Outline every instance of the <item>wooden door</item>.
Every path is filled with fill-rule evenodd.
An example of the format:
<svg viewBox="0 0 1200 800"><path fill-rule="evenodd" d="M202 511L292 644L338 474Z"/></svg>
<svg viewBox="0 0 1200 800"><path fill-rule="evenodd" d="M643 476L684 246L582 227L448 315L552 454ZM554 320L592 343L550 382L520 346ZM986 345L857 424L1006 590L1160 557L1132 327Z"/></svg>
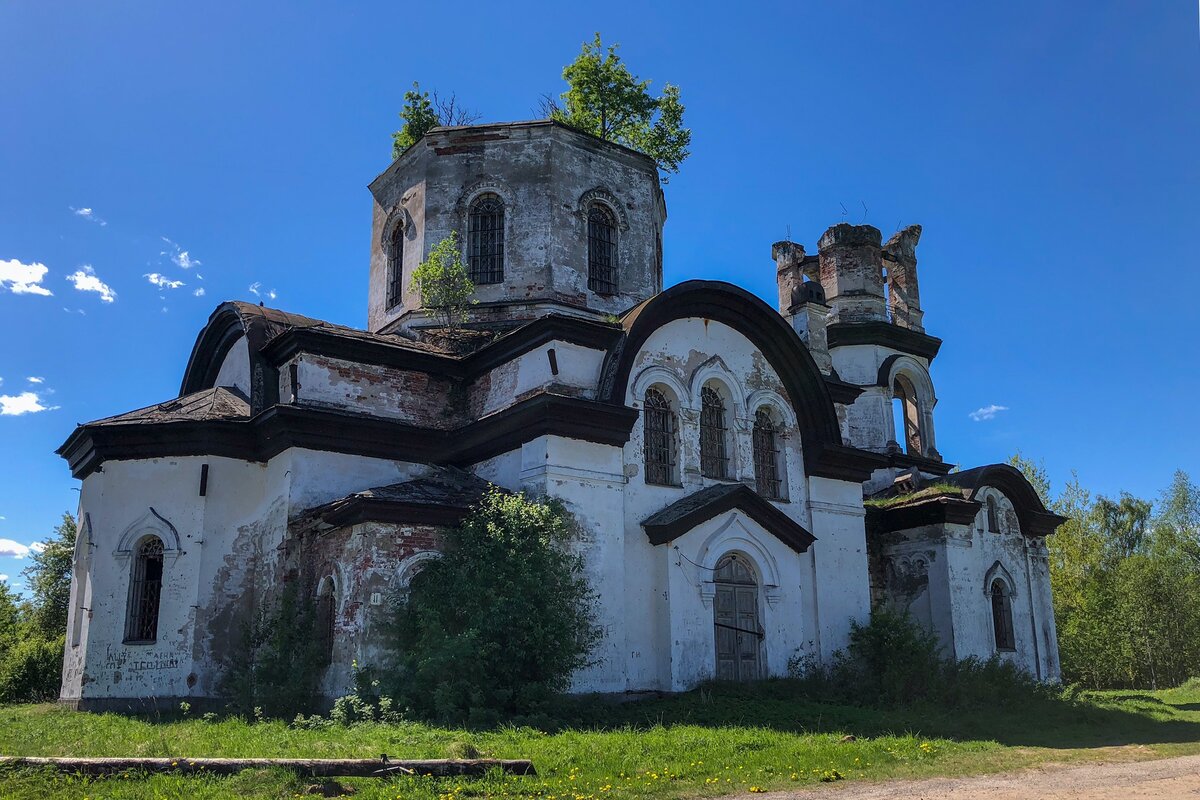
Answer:
<svg viewBox="0 0 1200 800"><path fill-rule="evenodd" d="M743 681L756 680L761 676L760 663L762 631L759 619L759 606L758 587L753 573L746 562L734 555L721 558L715 572L716 593L714 604L714 621L716 648L716 675L719 680Z"/></svg>

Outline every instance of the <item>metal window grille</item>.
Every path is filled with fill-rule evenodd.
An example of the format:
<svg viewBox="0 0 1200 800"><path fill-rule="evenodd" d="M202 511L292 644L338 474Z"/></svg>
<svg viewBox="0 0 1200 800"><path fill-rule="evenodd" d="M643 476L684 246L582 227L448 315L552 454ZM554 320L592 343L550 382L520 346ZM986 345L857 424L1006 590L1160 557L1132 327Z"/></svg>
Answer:
<svg viewBox="0 0 1200 800"><path fill-rule="evenodd" d="M598 294L609 295L617 293L617 255L616 222L612 213L602 205L596 204L589 209L588 218L588 288Z"/></svg>
<svg viewBox="0 0 1200 800"><path fill-rule="evenodd" d="M388 264L387 308L390 309L396 306L401 302L403 294L403 252L405 235L403 225L397 223L392 231L388 244L387 260Z"/></svg>
<svg viewBox="0 0 1200 800"><path fill-rule="evenodd" d="M991 594L993 619L996 645L998 650L1015 650L1015 640L1012 617L1011 600L1003 583L997 581L993 583Z"/></svg>
<svg viewBox="0 0 1200 800"><path fill-rule="evenodd" d="M499 196L489 193L480 196L471 204L468 220L468 249L469 277L474 284L491 284L503 282L504 276L504 206Z"/></svg>
<svg viewBox="0 0 1200 800"><path fill-rule="evenodd" d="M151 643L156 641L163 574L163 542L155 537L150 537L139 545L135 556L130 594L130 601L125 642Z"/></svg>
<svg viewBox="0 0 1200 800"><path fill-rule="evenodd" d="M778 432L777 426L766 408L760 408L756 413L753 431L753 451L757 491L762 496L771 499L779 499L781 485L779 465Z"/></svg>
<svg viewBox="0 0 1200 800"><path fill-rule="evenodd" d="M675 416L668 399L657 389L649 389L646 393L643 413L644 427L644 449L645 479L647 483L663 485L672 485L674 475Z"/></svg>
<svg viewBox="0 0 1200 800"><path fill-rule="evenodd" d="M704 476L723 479L728 477L728 460L726 450L725 406L717 391L709 387L703 387L701 394L702 403L700 424L701 446L701 471Z"/></svg>

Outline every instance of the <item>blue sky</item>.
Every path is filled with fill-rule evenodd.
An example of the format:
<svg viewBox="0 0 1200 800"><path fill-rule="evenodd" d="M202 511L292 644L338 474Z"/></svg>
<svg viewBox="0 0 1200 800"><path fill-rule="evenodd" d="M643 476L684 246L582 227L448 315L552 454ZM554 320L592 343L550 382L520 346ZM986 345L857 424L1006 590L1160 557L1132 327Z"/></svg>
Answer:
<svg viewBox="0 0 1200 800"><path fill-rule="evenodd" d="M1200 444L1195 413L1200 285L1200 48L1194 2L978 3L793 2L752 7L713 3L499 4L44 2L0 5L0 332L0 569L15 584L25 560L11 557L46 535L77 502L76 483L53 451L78 423L174 397L194 338L213 308L224 299L251 299L344 324L364 326L370 206L366 184L387 166L403 93L414 80L458 97L489 121L532 118L541 94L561 92L560 69L598 29L642 77L681 85L694 152L667 188L666 283L697 277L734 281L771 300L775 290L770 244L788 235L813 250L822 230L840 221L869 222L885 233L918 221L926 228L919 252L925 325L946 342L934 366L938 449L963 467L1003 460L1017 449L1044 460L1058 486L1075 470L1093 491L1155 495L1178 467L1200 476Z"/></svg>

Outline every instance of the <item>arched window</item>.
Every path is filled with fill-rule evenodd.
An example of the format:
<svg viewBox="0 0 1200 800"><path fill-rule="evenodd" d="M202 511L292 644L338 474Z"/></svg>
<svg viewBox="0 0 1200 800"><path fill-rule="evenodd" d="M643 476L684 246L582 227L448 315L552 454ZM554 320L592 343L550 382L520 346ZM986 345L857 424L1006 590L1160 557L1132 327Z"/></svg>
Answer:
<svg viewBox="0 0 1200 800"><path fill-rule="evenodd" d="M400 304L403 296L403 255L405 235L403 224L398 222L394 226L388 239L387 254L388 276L386 306L389 310Z"/></svg>
<svg viewBox="0 0 1200 800"><path fill-rule="evenodd" d="M336 604L333 577L329 576L322 581L319 588L315 612L315 634L317 638L317 651L326 663L332 662L334 638L334 628Z"/></svg>
<svg viewBox="0 0 1200 800"><path fill-rule="evenodd" d="M673 485L675 464L675 415L670 403L660 390L652 388L646 391L643 413L645 480L649 484Z"/></svg>
<svg viewBox="0 0 1200 800"><path fill-rule="evenodd" d="M131 579L125 638L125 643L147 644L156 642L163 575L164 549L163 542L155 536L149 536L142 540L136 548Z"/></svg>
<svg viewBox="0 0 1200 800"><path fill-rule="evenodd" d="M597 202L589 208L588 219L588 288L598 294L609 295L617 293L617 258L616 221L612 211Z"/></svg>
<svg viewBox="0 0 1200 800"><path fill-rule="evenodd" d="M728 477L728 463L726 437L725 405L719 393L713 388L706 386L701 391L700 443L701 455L701 471L704 476L713 478L724 479Z"/></svg>
<svg viewBox="0 0 1200 800"><path fill-rule="evenodd" d="M470 207L468 219L468 267L470 280L476 284L491 284L503 282L504 276L504 205L500 197L493 193L485 193L474 200Z"/></svg>
<svg viewBox="0 0 1200 800"><path fill-rule="evenodd" d="M765 406L757 409L753 429L753 452L757 492L768 499L782 499L781 486L778 437L778 427L769 408Z"/></svg>
<svg viewBox="0 0 1200 800"><path fill-rule="evenodd" d="M920 411L916 398L916 392L911 382L905 375L897 375L893 383L894 415L897 419L896 426L896 441L902 443L907 454L919 456L924 454Z"/></svg>
<svg viewBox="0 0 1200 800"><path fill-rule="evenodd" d="M1010 593L1002 580L997 579L993 581L990 592L996 649L1003 651L1015 651L1015 638L1014 634Z"/></svg>
<svg viewBox="0 0 1200 800"><path fill-rule="evenodd" d="M986 500L987 531L992 532L1000 532L998 517L998 504L994 497L989 495Z"/></svg>

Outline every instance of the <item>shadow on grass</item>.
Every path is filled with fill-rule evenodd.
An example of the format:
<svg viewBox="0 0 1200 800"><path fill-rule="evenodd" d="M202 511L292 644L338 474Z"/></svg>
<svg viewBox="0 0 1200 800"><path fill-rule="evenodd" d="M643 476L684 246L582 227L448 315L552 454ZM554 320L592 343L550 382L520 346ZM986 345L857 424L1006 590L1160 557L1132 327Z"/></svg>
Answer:
<svg viewBox="0 0 1200 800"><path fill-rule="evenodd" d="M599 729L683 724L715 727L749 726L801 733L839 733L865 737L909 733L956 740L993 740L1005 745L1057 748L1087 748L1119 745L1200 742L1200 713L1193 719L1162 719L1131 706L1140 703L1158 703L1169 713L1200 711L1200 703L1171 705L1147 693L1069 700L1053 694L1033 694L1021 701L988 706L944 707L921 703L904 708L870 708L816 700L804 696L792 680L772 680L750 685L714 684L683 694L620 704L590 700L566 701L556 716L563 727Z"/></svg>
<svg viewBox="0 0 1200 800"><path fill-rule="evenodd" d="M503 720L498 726L450 726L484 732L504 726L532 727L551 733L569 730L606 731L685 725L717 728L736 727L763 728L793 733L834 734L864 737L910 734L961 741L995 741L1004 745L1067 749L1200 742L1200 703L1169 703L1148 692L1082 694L1071 700L1050 689L1036 690L988 703L966 702L953 706L925 703L887 708L854 705L818 698L798 680L773 679L750 684L712 683L686 693L653 696L621 702L609 697L561 697L536 714ZM150 723L177 722L184 718L176 713L131 713L123 714Z"/></svg>

